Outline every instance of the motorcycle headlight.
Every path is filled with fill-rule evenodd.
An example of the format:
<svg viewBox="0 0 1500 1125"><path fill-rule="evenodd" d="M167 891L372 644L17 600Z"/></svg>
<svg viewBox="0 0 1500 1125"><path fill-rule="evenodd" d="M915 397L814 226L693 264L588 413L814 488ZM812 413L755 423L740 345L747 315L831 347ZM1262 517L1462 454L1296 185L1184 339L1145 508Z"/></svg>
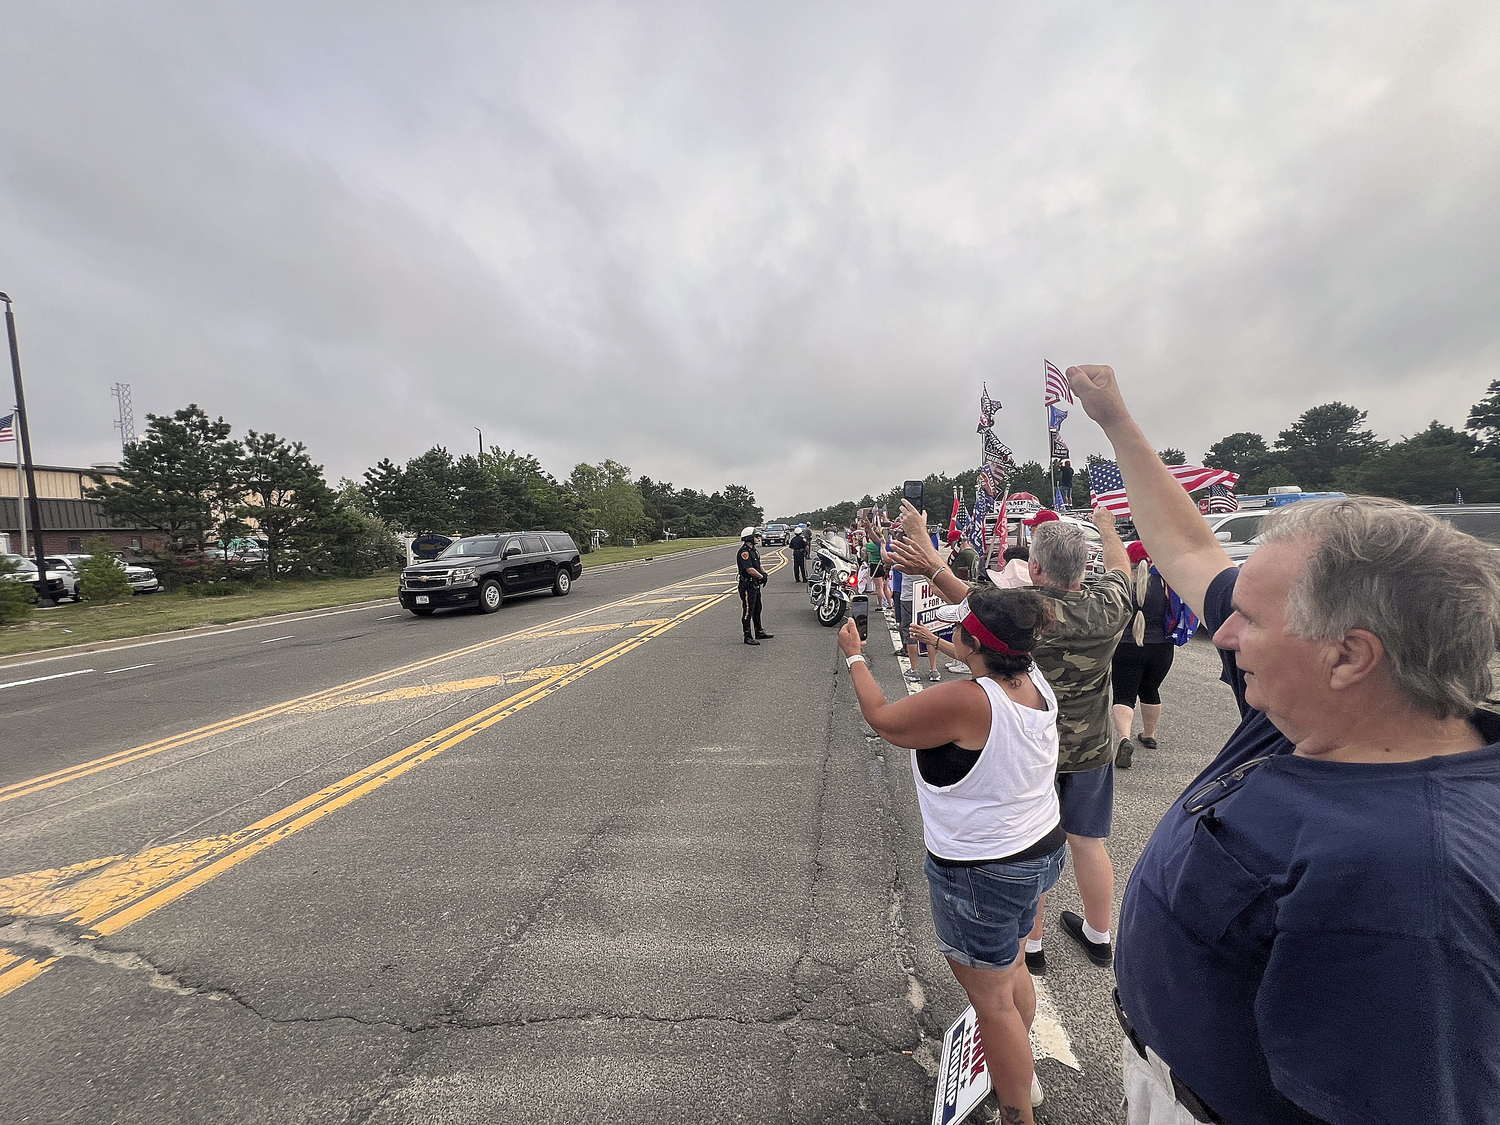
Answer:
<svg viewBox="0 0 1500 1125"><path fill-rule="evenodd" d="M451 581L455 583L475 580L478 568L473 566L467 567L456 567L451 573Z"/></svg>

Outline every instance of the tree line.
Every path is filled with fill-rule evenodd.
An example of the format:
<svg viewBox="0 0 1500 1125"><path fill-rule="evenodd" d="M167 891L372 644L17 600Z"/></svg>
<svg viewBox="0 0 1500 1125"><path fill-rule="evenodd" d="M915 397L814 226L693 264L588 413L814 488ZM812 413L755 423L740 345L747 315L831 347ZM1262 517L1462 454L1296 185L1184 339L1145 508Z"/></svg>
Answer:
<svg viewBox="0 0 1500 1125"><path fill-rule="evenodd" d="M576 466L567 480L557 481L533 456L499 449L457 457L438 445L400 466L385 458L364 473L362 484L345 479L331 487L303 443L252 430L236 439L224 418L211 419L196 403L168 415L148 414L145 434L124 451L116 481L95 473L88 493L117 524L160 532L163 543L152 555L169 585L186 579L207 548L253 536L264 545L266 576L272 579L315 573L357 576L400 565L405 556L395 532L433 532L453 536L530 528L568 531L587 551L592 529L604 529L613 541L632 538L655 541L670 532L681 537L737 535L742 525L759 522L762 513L749 489L735 484L709 495L630 475L630 469L611 460Z"/></svg>
<svg viewBox="0 0 1500 1125"><path fill-rule="evenodd" d="M1225 436L1210 447L1202 464L1238 473L1237 494L1263 494L1274 486L1295 485L1306 491L1333 491L1393 498L1416 504L1452 503L1459 494L1466 503L1500 502L1500 379L1490 383L1483 399L1472 407L1461 431L1434 421L1424 430L1395 442L1379 440L1366 426L1367 412L1337 401L1310 408L1270 443L1260 434L1242 431ZM858 509L877 505L893 516L898 514L902 489L899 484L879 496L870 495L786 517L782 521L817 526L850 526ZM940 472L924 479L924 500L931 520L946 521L959 486L972 506L979 471L969 470L952 477ZM1012 492L1030 492L1049 505L1054 491L1048 466L1029 460L1007 479ZM1072 493L1076 507L1088 506L1090 467L1105 458L1092 454L1084 466L1077 466ZM1165 464L1186 464L1185 451L1172 447L1158 452Z"/></svg>

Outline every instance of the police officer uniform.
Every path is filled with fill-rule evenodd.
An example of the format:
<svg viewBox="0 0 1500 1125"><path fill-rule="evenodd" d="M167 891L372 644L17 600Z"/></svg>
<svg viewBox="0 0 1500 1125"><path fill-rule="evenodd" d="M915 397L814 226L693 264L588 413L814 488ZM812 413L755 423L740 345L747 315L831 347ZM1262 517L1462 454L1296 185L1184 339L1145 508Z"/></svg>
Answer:
<svg viewBox="0 0 1500 1125"><path fill-rule="evenodd" d="M809 533L799 529L789 543L793 553L794 571L794 582L807 582L806 559L809 543Z"/></svg>
<svg viewBox="0 0 1500 1125"><path fill-rule="evenodd" d="M763 630L761 623L761 588L766 581L765 572L755 545L757 534L755 527L747 527L742 532L742 543L737 555L737 563L739 578L738 587L742 605L742 624L745 644L758 645L761 639L770 639L773 635Z"/></svg>

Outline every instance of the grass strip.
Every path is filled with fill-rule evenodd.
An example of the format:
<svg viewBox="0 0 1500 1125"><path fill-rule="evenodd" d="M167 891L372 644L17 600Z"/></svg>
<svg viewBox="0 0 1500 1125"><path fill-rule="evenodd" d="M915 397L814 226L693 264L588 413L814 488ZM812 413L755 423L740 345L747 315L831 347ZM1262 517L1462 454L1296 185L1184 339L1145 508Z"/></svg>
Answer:
<svg viewBox="0 0 1500 1125"><path fill-rule="evenodd" d="M119 603L103 605L69 603L37 612L29 622L0 628L0 656L18 655L69 646L160 634L269 616L332 607L396 596L398 574L392 571L361 579L322 579L286 581L262 587L247 587L230 595L203 597L185 590L136 596ZM705 547L736 542L736 539L683 539L634 547L609 547L582 556L585 568L614 562L631 561Z"/></svg>

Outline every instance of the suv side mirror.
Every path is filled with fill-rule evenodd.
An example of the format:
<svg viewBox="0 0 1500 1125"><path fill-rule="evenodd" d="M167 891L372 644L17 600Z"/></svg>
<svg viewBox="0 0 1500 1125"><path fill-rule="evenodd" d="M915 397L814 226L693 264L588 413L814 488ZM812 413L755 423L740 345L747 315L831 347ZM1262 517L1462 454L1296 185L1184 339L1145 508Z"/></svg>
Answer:
<svg viewBox="0 0 1500 1125"><path fill-rule="evenodd" d="M503 553L502 558L507 559L519 556L522 552L520 547L516 545L511 545L506 548Z"/></svg>
<svg viewBox="0 0 1500 1125"><path fill-rule="evenodd" d="M1231 531L1226 530L1215 531L1215 536L1218 541L1222 543L1227 543L1232 541Z"/></svg>

